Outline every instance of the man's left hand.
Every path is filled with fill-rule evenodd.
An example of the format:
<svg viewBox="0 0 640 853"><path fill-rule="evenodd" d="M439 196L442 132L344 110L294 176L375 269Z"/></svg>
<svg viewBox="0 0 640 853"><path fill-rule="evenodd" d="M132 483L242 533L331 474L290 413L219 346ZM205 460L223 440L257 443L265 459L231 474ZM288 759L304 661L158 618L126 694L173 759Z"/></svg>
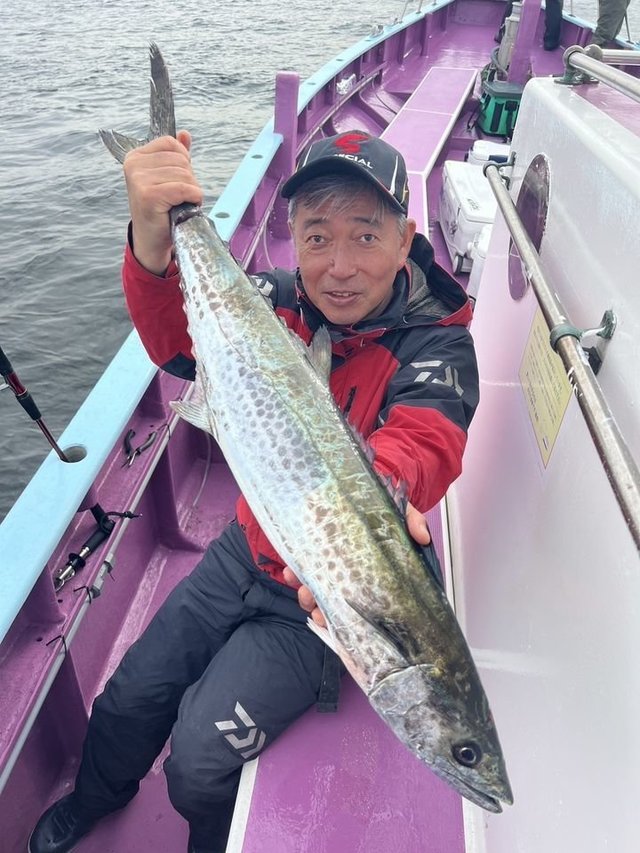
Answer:
<svg viewBox="0 0 640 853"><path fill-rule="evenodd" d="M431 542L431 538L425 516L417 509L411 503L407 502L407 506L405 518L408 531L412 538L421 546L426 546Z"/></svg>

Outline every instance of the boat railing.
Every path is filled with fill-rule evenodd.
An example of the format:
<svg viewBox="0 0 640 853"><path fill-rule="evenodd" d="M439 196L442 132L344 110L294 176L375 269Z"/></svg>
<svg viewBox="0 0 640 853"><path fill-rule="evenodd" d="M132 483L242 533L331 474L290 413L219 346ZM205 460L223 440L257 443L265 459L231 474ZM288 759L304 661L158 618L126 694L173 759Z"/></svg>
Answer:
<svg viewBox="0 0 640 853"><path fill-rule="evenodd" d="M137 334L133 331L59 439L62 448L81 447L84 456L72 464L63 463L51 452L0 525L0 643L3 640L46 567L50 558L83 501L157 371L144 351ZM276 90L282 91L284 99L281 109L289 118L269 120L256 139L210 213L221 238L231 242L261 183L272 185L264 209L252 212L249 218L259 216L266 223L277 188L285 173L290 174L296 154L310 139L303 128L307 108L321 103L327 122L342 99L331 82L366 56L371 57L358 67L365 77L349 90L349 97L381 72L385 59L384 46L397 57L404 56L405 32L415 28L414 45L425 41L429 32L420 28L421 20L434 12L453 4L454 0L423 0L421 12L410 14L376 34L370 34L321 68L299 86L291 81L298 76L284 71ZM235 255L244 263L251 255L253 243ZM262 227L253 221L251 227L259 234ZM34 528L40 532L38 536L28 535Z"/></svg>
<svg viewBox="0 0 640 853"><path fill-rule="evenodd" d="M411 5L415 5L414 15L422 14L423 6L427 6L430 4L435 5L438 0L404 0L402 12L399 16L394 19L393 24L398 23L404 19Z"/></svg>
<svg viewBox="0 0 640 853"><path fill-rule="evenodd" d="M556 82L570 85L574 85L578 83L601 82L620 92L636 101L640 102L640 79L612 66L618 65L627 66L635 66L640 65L640 50L604 50L596 45L590 45L585 48L575 45L566 49L563 59L565 66L565 73L563 77L556 78Z"/></svg>
<svg viewBox="0 0 640 853"><path fill-rule="evenodd" d="M600 329L580 330L571 323L560 300L544 274L538 253L523 223L501 175L502 166L489 163L484 170L521 261L524 273L531 285L549 329L551 346L560 356L599 456L637 548L640 550L640 471L622 435L580 341L588 332L610 337L615 319L610 311L603 319Z"/></svg>

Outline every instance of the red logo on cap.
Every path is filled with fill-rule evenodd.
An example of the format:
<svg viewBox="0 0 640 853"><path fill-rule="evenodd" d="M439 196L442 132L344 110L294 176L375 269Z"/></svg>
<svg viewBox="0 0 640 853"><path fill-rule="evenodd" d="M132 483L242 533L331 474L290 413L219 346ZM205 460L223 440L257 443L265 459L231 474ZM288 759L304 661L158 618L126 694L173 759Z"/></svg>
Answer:
<svg viewBox="0 0 640 853"><path fill-rule="evenodd" d="M360 143L370 138L364 134L358 133L346 133L339 137L335 141L335 146L344 154L356 154L360 152Z"/></svg>

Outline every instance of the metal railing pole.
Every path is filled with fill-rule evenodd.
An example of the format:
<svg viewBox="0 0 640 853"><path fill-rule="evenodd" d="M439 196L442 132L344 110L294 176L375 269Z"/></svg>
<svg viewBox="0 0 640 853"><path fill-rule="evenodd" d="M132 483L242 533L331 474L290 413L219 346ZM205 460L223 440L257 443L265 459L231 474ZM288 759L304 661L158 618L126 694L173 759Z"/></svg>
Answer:
<svg viewBox="0 0 640 853"><path fill-rule="evenodd" d="M626 50L603 50L595 45L591 45L584 49L578 45L567 48L563 56L566 72L565 77L570 78L573 71L578 71L592 79L606 84L636 101L640 102L640 80L616 68L610 66L614 64L636 65L640 64L640 51ZM557 82L566 82L559 78Z"/></svg>
<svg viewBox="0 0 640 853"><path fill-rule="evenodd" d="M563 327L572 328L561 302L547 282L540 263L538 254L526 231L511 197L500 176L499 166L489 164L484 170L523 264L525 274L531 284L551 333L555 333L555 349L563 363L602 463L636 546L640 551L640 471L624 440L578 338L569 331L563 333Z"/></svg>

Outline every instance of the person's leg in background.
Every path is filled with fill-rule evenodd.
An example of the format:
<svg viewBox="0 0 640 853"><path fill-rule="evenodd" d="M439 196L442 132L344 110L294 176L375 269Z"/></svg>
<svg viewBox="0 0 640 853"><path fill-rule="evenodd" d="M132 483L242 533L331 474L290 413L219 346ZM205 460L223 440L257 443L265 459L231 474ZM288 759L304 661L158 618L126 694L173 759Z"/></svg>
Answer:
<svg viewBox="0 0 640 853"><path fill-rule="evenodd" d="M630 0L599 0L598 7L598 17L596 27L591 38L590 43L595 44L601 47L607 47L616 38L622 27Z"/></svg>
<svg viewBox="0 0 640 853"><path fill-rule="evenodd" d="M562 22L563 0L546 0L545 15L545 27L543 45L545 50L554 50L560 45Z"/></svg>

